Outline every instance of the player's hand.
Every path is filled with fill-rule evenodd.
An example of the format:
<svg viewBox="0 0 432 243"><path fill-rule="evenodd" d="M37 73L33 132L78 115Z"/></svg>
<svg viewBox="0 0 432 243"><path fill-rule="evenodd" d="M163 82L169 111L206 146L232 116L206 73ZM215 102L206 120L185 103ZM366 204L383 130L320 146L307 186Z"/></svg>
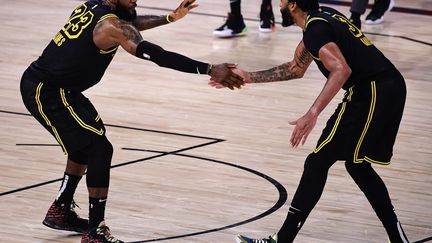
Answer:
<svg viewBox="0 0 432 243"><path fill-rule="evenodd" d="M214 87L219 88L227 87L233 90L236 88L240 89L243 84L244 86L244 78L235 72L234 69L236 68L236 64L227 63L223 63L221 64L213 65L213 66L210 73L211 78L209 84Z"/></svg>
<svg viewBox="0 0 432 243"><path fill-rule="evenodd" d="M197 0L183 0L183 1L176 10L169 14L170 20L172 22L174 22L182 18L189 13L190 10L194 8L198 7L198 4L192 4Z"/></svg>
<svg viewBox="0 0 432 243"><path fill-rule="evenodd" d="M293 147L298 147L299 144L303 145L306 141L308 136L313 129L316 124L317 118L318 116L309 111L305 114L305 115L295 121L290 122L288 123L295 126L291 137L290 142Z"/></svg>
<svg viewBox="0 0 432 243"><path fill-rule="evenodd" d="M244 82L247 83L252 83L252 81L249 73L243 70L236 67L236 68L231 69L234 73L242 77ZM208 84L213 87L219 89L227 87L223 85L218 81L218 80L210 79L209 83Z"/></svg>

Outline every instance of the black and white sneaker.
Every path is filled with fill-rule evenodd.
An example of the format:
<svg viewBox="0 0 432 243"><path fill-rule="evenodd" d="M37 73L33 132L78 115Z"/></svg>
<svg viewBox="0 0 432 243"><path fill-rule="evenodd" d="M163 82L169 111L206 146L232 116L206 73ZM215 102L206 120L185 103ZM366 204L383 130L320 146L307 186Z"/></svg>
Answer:
<svg viewBox="0 0 432 243"><path fill-rule="evenodd" d="M271 5L266 5L268 6L261 6L260 17L260 25L259 30L264 33L272 32L275 28L275 20Z"/></svg>
<svg viewBox="0 0 432 243"><path fill-rule="evenodd" d="M221 26L213 31L213 35L220 38L225 38L241 36L246 35L247 31L247 28L244 22L242 15L237 16L233 15L230 13L228 13L228 16L225 23Z"/></svg>
<svg viewBox="0 0 432 243"><path fill-rule="evenodd" d="M382 8L377 7L372 9L372 10L368 15L365 20L365 24L370 25L374 25L381 24L384 20L384 14L388 12L394 7L395 3L395 1L394 0L390 0L389 4L386 9L383 10L381 9L386 7L384 6L380 7Z"/></svg>

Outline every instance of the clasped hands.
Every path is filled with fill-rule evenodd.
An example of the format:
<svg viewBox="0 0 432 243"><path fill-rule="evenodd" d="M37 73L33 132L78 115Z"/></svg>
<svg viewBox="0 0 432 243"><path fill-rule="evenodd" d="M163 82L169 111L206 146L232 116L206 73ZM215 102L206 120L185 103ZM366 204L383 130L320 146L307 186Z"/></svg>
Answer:
<svg viewBox="0 0 432 243"><path fill-rule="evenodd" d="M240 89L246 83L251 83L250 77L249 77L248 73L240 69L238 69L236 64L228 63L223 63L221 64L213 65L210 73L209 74L211 77L209 83L209 85L218 89L227 87L234 91L235 88Z"/></svg>

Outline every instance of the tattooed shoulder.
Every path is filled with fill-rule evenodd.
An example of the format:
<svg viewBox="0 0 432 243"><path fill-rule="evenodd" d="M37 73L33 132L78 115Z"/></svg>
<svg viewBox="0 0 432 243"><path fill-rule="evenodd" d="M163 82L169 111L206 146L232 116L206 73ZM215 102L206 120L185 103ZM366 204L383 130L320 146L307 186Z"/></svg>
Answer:
<svg viewBox="0 0 432 243"><path fill-rule="evenodd" d="M123 21L124 20L119 20L119 27L120 27L123 34L127 39L131 40L136 43L139 43L141 40L142 42L142 37L138 30L129 22Z"/></svg>

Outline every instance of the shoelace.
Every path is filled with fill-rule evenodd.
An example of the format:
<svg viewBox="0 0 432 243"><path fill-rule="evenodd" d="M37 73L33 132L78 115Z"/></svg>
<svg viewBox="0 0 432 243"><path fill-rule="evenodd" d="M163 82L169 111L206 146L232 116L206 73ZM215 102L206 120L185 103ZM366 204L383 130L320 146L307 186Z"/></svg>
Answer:
<svg viewBox="0 0 432 243"><path fill-rule="evenodd" d="M78 214L75 212L75 208L77 208L81 209L77 203L73 200L72 201L70 207L70 209L68 213L66 213L72 217L74 217L79 219L80 218Z"/></svg>
<svg viewBox="0 0 432 243"><path fill-rule="evenodd" d="M75 206L76 207L80 209L81 209L77 203L73 200L72 199L71 205L71 209L70 207L71 211L74 211Z"/></svg>
<svg viewBox="0 0 432 243"><path fill-rule="evenodd" d="M268 239L254 240L253 239L252 243L271 243L272 241L272 237L270 236L269 235Z"/></svg>
<svg viewBox="0 0 432 243"><path fill-rule="evenodd" d="M98 235L103 235L108 241L112 242L116 242L119 240L115 238L115 237L111 235L110 230L108 226L98 227L97 229L96 232Z"/></svg>

